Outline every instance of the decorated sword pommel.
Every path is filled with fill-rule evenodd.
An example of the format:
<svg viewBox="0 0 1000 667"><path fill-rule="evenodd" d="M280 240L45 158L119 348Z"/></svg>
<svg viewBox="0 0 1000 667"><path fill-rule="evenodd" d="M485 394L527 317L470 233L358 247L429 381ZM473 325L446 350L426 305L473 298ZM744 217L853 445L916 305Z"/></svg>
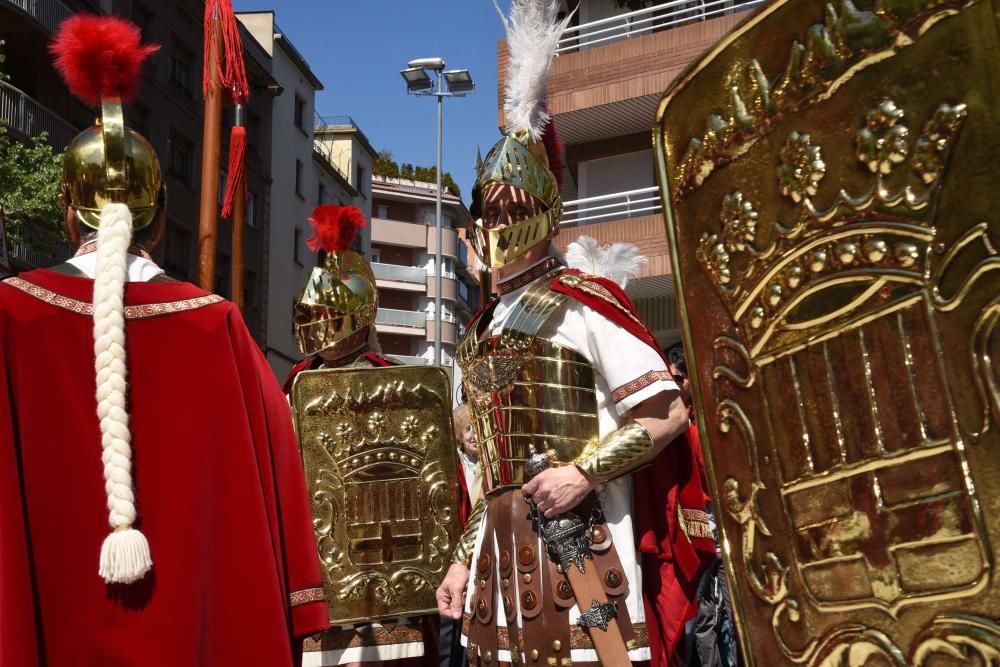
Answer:
<svg viewBox="0 0 1000 667"><path fill-rule="evenodd" d="M607 602L601 603L593 598L591 607L586 611L581 613L577 622L579 626L585 630L592 628L598 628L603 631L607 631L611 621L617 618L617 602Z"/></svg>
<svg viewBox="0 0 1000 667"><path fill-rule="evenodd" d="M532 479L546 469L550 468L550 459L548 454L538 452L533 444L529 444L528 450L529 456L525 463L525 475L528 480Z"/></svg>
<svg viewBox="0 0 1000 667"><path fill-rule="evenodd" d="M532 498L526 496L536 528L547 548L550 558L565 570L573 563L581 572L585 571L585 559L590 558L592 554L588 537L588 527L585 521L576 511L572 510L555 517L545 517ZM529 445L529 456L525 463L525 475L528 481L550 467L550 456L545 453L539 453L533 445Z"/></svg>

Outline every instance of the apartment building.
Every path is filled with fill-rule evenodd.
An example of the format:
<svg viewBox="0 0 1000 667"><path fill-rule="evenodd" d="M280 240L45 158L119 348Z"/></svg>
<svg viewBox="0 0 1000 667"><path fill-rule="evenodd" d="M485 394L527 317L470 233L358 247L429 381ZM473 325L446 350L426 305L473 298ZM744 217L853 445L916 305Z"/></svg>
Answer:
<svg viewBox="0 0 1000 667"><path fill-rule="evenodd" d="M570 0L563 10L576 9L572 23L561 40L548 85L548 105L565 146L566 169L562 193L566 209L556 245L563 249L578 236L586 234L605 244L623 240L637 245L649 261L638 280L631 281L627 290L639 311L664 345L680 340L670 262L659 195L656 185L650 130L661 94L686 65L738 23L759 0L694 0L690 2L646 2L646 7L635 12L620 8L614 0ZM505 40L498 45L499 100L498 107L499 125L504 126L503 86L508 58Z"/></svg>
<svg viewBox="0 0 1000 667"><path fill-rule="evenodd" d="M142 29L144 41L159 43L162 48L147 60L137 101L126 107L126 122L149 140L158 154L168 191L168 219L163 240L153 253L159 264L173 277L189 281L197 278L197 240L203 121L201 84L204 3L193 0L0 0L0 38L6 42L4 67L11 81L0 84L0 120L16 138L25 139L46 131L54 148L61 151L80 130L92 124L97 113L70 94L53 67L46 47L61 22L77 11L113 14L133 19ZM271 98L279 89L271 74L271 59L244 30L242 34L251 96L249 108L248 185L249 200L245 234L245 316L252 334L261 342L264 336L263 303L267 281L266 245L269 228L268 192L271 173ZM48 254L22 245L10 248L15 268L22 270L55 264L66 258L69 248L61 244ZM216 264L216 292L230 297L230 222L220 219ZM226 163L228 146L222 145L222 164ZM232 109L226 109L223 116L231 121ZM228 131L223 132L224 142L228 142Z"/></svg>
<svg viewBox="0 0 1000 667"><path fill-rule="evenodd" d="M314 207L320 204L364 205L363 192L371 187L352 180L331 157L331 153L316 134L315 95L324 88L304 58L278 24L273 11L237 13L237 18L271 60L273 75L282 92L273 100L270 119L270 130L274 138L270 159L272 179L268 204L272 221L268 240L266 264L269 277L263 317L266 323L265 354L277 377L283 379L301 356L293 336L293 303L317 263L317 257L305 243L312 233L308 220Z"/></svg>
<svg viewBox="0 0 1000 667"><path fill-rule="evenodd" d="M407 363L433 364L435 328L435 312L436 184L375 176L372 181L371 262L378 286L380 302L376 326L383 352ZM478 283L468 267L469 257L467 246L458 233L468 222L470 214L460 198L446 189L442 195L442 345L442 364L452 367L457 338L464 332L462 325L478 307Z"/></svg>

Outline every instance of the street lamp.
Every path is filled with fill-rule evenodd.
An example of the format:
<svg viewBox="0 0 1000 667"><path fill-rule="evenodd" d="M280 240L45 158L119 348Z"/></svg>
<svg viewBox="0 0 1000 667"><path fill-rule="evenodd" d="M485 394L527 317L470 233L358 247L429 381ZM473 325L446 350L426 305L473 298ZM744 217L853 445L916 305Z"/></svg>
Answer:
<svg viewBox="0 0 1000 667"><path fill-rule="evenodd" d="M442 194L442 153L443 97L462 97L475 91L475 85L468 70L464 69L445 71L446 63L442 58L421 58L411 60L400 73L406 82L408 94L428 96L435 96L437 100L437 158L436 175L437 179L435 231L436 235L435 254L435 306L434 364L441 366L442 314L441 294L442 290ZM436 88L428 72L433 72L436 77Z"/></svg>

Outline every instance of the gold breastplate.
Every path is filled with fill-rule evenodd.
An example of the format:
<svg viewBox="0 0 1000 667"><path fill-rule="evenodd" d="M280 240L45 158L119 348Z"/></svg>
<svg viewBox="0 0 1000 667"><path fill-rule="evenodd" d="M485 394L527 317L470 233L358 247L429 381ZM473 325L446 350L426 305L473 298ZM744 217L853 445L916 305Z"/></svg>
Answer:
<svg viewBox="0 0 1000 667"><path fill-rule="evenodd" d="M549 290L550 274L533 283L514 304L500 335L478 340L476 322L471 323L468 333L460 345L457 356L480 440L480 453L483 469L484 491L488 494L504 488L517 487L524 483L524 462L527 458L529 445L550 453L554 461L568 463L576 460L598 444L599 434L595 372L588 360L572 349L537 336L540 329L567 297Z"/></svg>

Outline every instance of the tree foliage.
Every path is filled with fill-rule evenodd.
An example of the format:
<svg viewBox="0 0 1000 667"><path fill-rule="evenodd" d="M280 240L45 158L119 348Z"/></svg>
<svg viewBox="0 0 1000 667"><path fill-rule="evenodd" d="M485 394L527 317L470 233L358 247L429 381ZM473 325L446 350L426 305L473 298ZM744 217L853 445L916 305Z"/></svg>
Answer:
<svg viewBox="0 0 1000 667"><path fill-rule="evenodd" d="M399 164L393 160L391 152L387 149L382 149L378 154L373 164L373 174L384 177L431 183L436 183L437 177L437 166L415 166L409 163ZM442 185L457 196L461 198L461 190L449 172L443 172L442 177Z"/></svg>
<svg viewBox="0 0 1000 667"><path fill-rule="evenodd" d="M24 244L41 249L47 250L45 241L36 234L30 234L31 226L36 226L60 238L63 233L62 210L59 194L59 184L62 172L62 155L58 153L46 142L47 137L44 132L30 141L20 142L12 139L4 127L0 127L0 205L4 212L9 244Z"/></svg>
<svg viewBox="0 0 1000 667"><path fill-rule="evenodd" d="M55 152L47 142L47 135L43 133L28 141L20 142L11 137L6 128L0 124L0 203L6 224L8 245L22 244L42 250L49 250L51 242L63 236L62 211L59 195L59 184L62 172L62 155ZM6 81L9 77L0 70L0 81ZM0 50L0 68L6 58ZM41 228L42 234L30 233L34 228ZM4 43L0 40L1 50Z"/></svg>

